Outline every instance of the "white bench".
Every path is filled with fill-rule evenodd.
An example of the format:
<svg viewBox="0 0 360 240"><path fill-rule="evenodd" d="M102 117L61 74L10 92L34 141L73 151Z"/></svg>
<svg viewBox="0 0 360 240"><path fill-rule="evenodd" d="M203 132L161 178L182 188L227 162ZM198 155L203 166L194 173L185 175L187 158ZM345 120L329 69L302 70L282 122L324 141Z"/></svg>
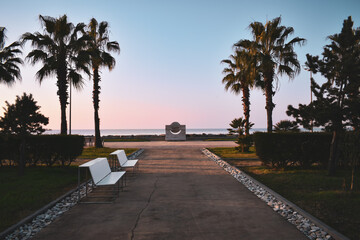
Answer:
<svg viewBox="0 0 360 240"><path fill-rule="evenodd" d="M90 161L79 166L79 180L80 178L80 168L88 168L90 172L93 182L94 186L114 186L118 184L117 190L119 190L113 195L114 197L119 194L120 184L120 178L122 181L122 188L123 186L123 178L126 172L124 171L115 172L111 172L111 170L107 159L105 158L97 158L95 159ZM86 195L87 193L87 188L86 190Z"/></svg>
<svg viewBox="0 0 360 240"><path fill-rule="evenodd" d="M132 160L128 160L124 150L117 150L113 152L110 155L116 158L120 166L120 168L124 168L124 169L128 168L132 168L134 174L135 170L138 170L139 164L137 159Z"/></svg>

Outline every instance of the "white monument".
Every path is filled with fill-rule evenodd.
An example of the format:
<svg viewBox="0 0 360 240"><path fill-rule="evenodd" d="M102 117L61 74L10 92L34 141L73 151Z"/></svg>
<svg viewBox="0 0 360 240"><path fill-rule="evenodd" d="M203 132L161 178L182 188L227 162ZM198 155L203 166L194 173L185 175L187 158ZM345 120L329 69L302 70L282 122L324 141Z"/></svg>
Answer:
<svg viewBox="0 0 360 240"><path fill-rule="evenodd" d="M185 141L186 139L186 125L181 125L177 122L174 122L170 125L166 125L165 129L166 131L165 140L168 141Z"/></svg>

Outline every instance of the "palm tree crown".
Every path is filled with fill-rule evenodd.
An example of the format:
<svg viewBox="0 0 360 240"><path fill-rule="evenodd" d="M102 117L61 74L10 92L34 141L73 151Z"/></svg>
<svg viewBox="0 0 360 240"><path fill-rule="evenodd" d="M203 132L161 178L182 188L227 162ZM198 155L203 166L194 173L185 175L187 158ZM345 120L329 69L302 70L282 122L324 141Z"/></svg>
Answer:
<svg viewBox="0 0 360 240"><path fill-rule="evenodd" d="M254 87L255 83L256 76L255 65L254 67L252 56L246 50L236 51L236 55L231 55L229 59L222 60L221 63L225 63L229 66L223 69L223 74L226 74L222 80L222 83L225 84L225 90L229 90L237 95L242 93L242 96L245 126L245 135L249 135L250 125L250 89Z"/></svg>
<svg viewBox="0 0 360 240"><path fill-rule="evenodd" d="M0 27L0 83L4 83L8 85L14 84L13 83L17 80L15 79L21 80L21 78L20 69L18 65L22 64L23 62L21 58L17 57L17 55L22 53L22 51L18 48L20 47L20 43L19 42L15 42L6 47L5 46L5 41L6 37L5 32L6 28L4 27Z"/></svg>
<svg viewBox="0 0 360 240"><path fill-rule="evenodd" d="M48 16L44 16L40 15L39 18L44 29L44 33L42 34L38 32L33 33L25 33L22 37L23 41L30 41L33 48L34 48L27 56L33 66L36 62L41 62L43 65L36 74L36 78L41 82L46 78L51 77L55 75L57 78L58 93L61 109L61 134L67 134L66 112L66 108L68 97L68 85L70 81L75 87L82 87L83 77L77 72L80 71L90 74L87 63L88 59L87 54L83 50L88 39L86 35L79 36L80 33L84 33L85 24L80 23L75 26L70 22L68 22L66 14L56 19Z"/></svg>
<svg viewBox="0 0 360 240"><path fill-rule="evenodd" d="M241 40L234 45L239 49L245 49L252 53L256 59L257 63L257 70L261 79L261 85L265 91L266 99L267 121L267 128L268 132L272 132L272 111L275 106L272 100L272 98L275 92L273 84L274 80L277 80L276 75L278 74L282 75L285 74L292 80L300 71L300 65L293 47L297 44L301 45L305 43L305 39L296 37L287 42L288 37L294 33L294 29L291 27L286 27L281 25L281 17L279 17L267 22L264 26L261 22L252 22L249 27L253 36L253 40Z"/></svg>
<svg viewBox="0 0 360 240"><path fill-rule="evenodd" d="M88 42L88 48L87 50L90 56L90 61L93 72L93 99L94 111L95 133L95 147L102 147L102 143L100 133L100 120L98 112L99 108L99 101L100 88L99 83L101 79L100 77L99 70L102 67L106 67L110 70L112 70L116 63L115 59L111 56L110 52L120 53L120 48L118 42L109 40L109 24L105 21L98 23L96 19L93 17L88 25L88 29L87 34L90 38Z"/></svg>

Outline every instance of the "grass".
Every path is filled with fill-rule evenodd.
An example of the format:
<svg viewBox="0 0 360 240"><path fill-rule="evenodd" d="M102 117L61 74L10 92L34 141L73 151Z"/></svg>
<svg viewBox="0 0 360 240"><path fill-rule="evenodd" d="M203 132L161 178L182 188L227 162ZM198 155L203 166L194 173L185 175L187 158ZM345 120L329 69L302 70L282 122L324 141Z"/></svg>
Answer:
<svg viewBox="0 0 360 240"><path fill-rule="evenodd" d="M238 139L234 138L210 138L208 139L203 140L205 141L235 141Z"/></svg>
<svg viewBox="0 0 360 240"><path fill-rule="evenodd" d="M115 148L101 148L97 149L93 147L89 148L84 148L83 153L79 158L80 161L67 168L57 167L47 167L43 166L33 167L29 167L25 169L25 176L19 177L17 173L17 168L13 167L0 167L0 232L4 231L7 228L64 194L77 186L78 174L78 168L75 166L80 164L82 159L91 159L99 157L108 157L110 153L116 150ZM131 154L137 150L136 148L129 148L124 149L127 155Z"/></svg>
<svg viewBox="0 0 360 240"><path fill-rule="evenodd" d="M135 138L134 139L130 138L129 139L113 138L107 138L109 139L104 139L104 142L148 142L151 140L147 139Z"/></svg>
<svg viewBox="0 0 360 240"><path fill-rule="evenodd" d="M209 148L207 149L217 155L221 156L224 158L231 159L250 158L257 158L254 147L250 147L249 152L244 153L240 152L234 148L224 147L220 147L216 148Z"/></svg>
<svg viewBox="0 0 360 240"><path fill-rule="evenodd" d="M4 230L42 207L77 186L77 167L71 167L65 168L57 167L50 168L46 167L33 167L25 169L25 176L19 177L17 173L17 168L11 167L0 167L0 233Z"/></svg>
<svg viewBox="0 0 360 240"><path fill-rule="evenodd" d="M119 148L110 148L106 147L100 148L91 147L87 148L84 148L82 155L77 158L80 159L92 159L100 157L109 157L109 154L118 149ZM124 148L126 155L129 155L139 149L136 148Z"/></svg>
<svg viewBox="0 0 360 240"><path fill-rule="evenodd" d="M306 170L296 167L290 167L286 169L272 169L265 166L258 165L256 166L240 166L241 169L256 179L308 212L351 239L360 239L360 231L359 227L360 223L360 175L359 170L356 174L355 179L355 188L353 192L349 192L351 172L351 169L340 169L334 177L327 176L327 171L322 169L314 168ZM230 148L226 149L215 149L216 152L232 165L239 166L242 159L234 159L233 150Z"/></svg>

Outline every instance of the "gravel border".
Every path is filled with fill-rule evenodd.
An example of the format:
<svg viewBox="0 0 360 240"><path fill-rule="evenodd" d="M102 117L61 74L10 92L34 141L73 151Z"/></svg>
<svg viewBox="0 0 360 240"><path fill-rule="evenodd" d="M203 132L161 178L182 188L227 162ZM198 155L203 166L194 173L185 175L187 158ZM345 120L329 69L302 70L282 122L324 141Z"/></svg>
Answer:
<svg viewBox="0 0 360 240"><path fill-rule="evenodd" d="M306 212L296 205L257 181L240 170L232 166L215 154L204 148L202 150L203 154L215 162L226 171L241 183L259 198L267 203L267 205L294 225L307 237L312 240L350 240L350 239L341 234L318 219Z"/></svg>
<svg viewBox="0 0 360 240"><path fill-rule="evenodd" d="M78 203L79 199L79 195L78 188L75 188L45 206L4 231L0 233L0 239L11 240L24 240L31 239L38 232L45 227L52 223L53 221ZM128 156L128 159L134 159L138 156L143 153L144 149L140 149ZM84 182L80 187L80 199L85 196L86 186ZM91 180L87 182L88 186L88 192L92 192L92 185Z"/></svg>

